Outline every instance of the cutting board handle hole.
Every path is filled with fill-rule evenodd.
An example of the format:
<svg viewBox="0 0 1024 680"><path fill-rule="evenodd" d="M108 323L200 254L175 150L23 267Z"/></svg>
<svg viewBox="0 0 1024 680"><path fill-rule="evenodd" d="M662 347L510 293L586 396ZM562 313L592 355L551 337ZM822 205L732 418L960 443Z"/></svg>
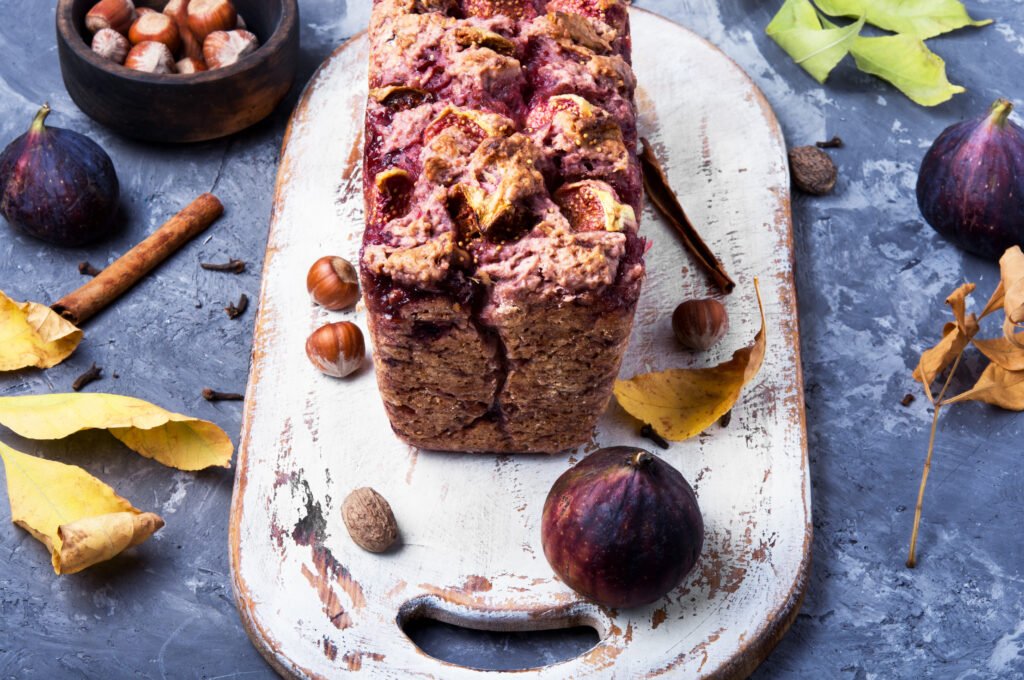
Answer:
<svg viewBox="0 0 1024 680"><path fill-rule="evenodd" d="M396 621L401 630L423 654L444 662L478 670L525 670L557 664L584 654L600 644L605 623L600 613L577 607L544 610L541 616L525 611L501 612L452 607L431 597L412 601L403 606Z"/></svg>

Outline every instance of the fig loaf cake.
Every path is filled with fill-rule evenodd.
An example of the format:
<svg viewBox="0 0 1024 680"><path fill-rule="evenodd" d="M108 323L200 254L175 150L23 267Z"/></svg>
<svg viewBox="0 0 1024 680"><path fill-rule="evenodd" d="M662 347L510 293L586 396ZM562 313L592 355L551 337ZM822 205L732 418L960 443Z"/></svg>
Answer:
<svg viewBox="0 0 1024 680"><path fill-rule="evenodd" d="M446 451L557 452L585 443L607 402L628 340L644 273L644 243L637 230L642 198L626 3L621 0L376 0L370 25L369 96L366 112L364 170L366 224L360 266L378 383L393 429L407 444Z"/></svg>

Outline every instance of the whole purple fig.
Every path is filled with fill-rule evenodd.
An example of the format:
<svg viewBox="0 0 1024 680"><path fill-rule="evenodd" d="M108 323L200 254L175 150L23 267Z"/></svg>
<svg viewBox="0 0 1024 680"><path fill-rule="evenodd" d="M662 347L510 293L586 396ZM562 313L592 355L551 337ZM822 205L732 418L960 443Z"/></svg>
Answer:
<svg viewBox="0 0 1024 680"><path fill-rule="evenodd" d="M59 246L78 246L101 239L110 234L118 204L119 184L112 161L103 149L87 137L71 130L45 127L44 122L51 108L44 104L37 114L28 131L8 145L0 156L0 212L11 225L32 236Z"/></svg>
<svg viewBox="0 0 1024 680"><path fill-rule="evenodd" d="M702 518L693 489L676 469L650 452L633 447L613 447L597 451L561 475L551 489L544 505L542 521L542 543L545 555L556 574L572 589L604 606L630 608L654 602L677 586L695 565L703 545L704 531Z"/></svg>
<svg viewBox="0 0 1024 680"><path fill-rule="evenodd" d="M992 106L989 114L950 126L935 141L922 162L917 185L918 204L925 219L938 232L965 250L989 259L998 259L1008 247L1024 244L1024 129L1007 119L1013 104L1000 98Z"/></svg>

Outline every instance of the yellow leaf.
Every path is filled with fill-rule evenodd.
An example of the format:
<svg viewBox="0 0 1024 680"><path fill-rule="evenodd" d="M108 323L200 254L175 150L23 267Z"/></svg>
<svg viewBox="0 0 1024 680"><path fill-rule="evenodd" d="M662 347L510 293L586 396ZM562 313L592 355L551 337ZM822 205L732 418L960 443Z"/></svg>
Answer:
<svg viewBox="0 0 1024 680"><path fill-rule="evenodd" d="M766 28L766 33L802 67L820 83L824 83L831 71L845 57L864 24L864 18L849 26L841 27L830 25L824 27L813 5L807 0L786 0L783 5Z"/></svg>
<svg viewBox="0 0 1024 680"><path fill-rule="evenodd" d="M50 550L53 567L57 574L71 574L113 557L126 549L144 541L165 524L158 515L139 511L107 485L80 468L27 455L0 443L0 456L5 466L12 521L30 533Z"/></svg>
<svg viewBox="0 0 1024 680"><path fill-rule="evenodd" d="M60 439L79 431L90 429L105 429L131 449L148 458L152 458L165 465L183 470L198 470L213 466L229 467L233 446L227 434L213 423L166 411L143 400L117 395L97 393L71 393L6 397L0 397L0 423L23 437L40 440Z"/></svg>
<svg viewBox="0 0 1024 680"><path fill-rule="evenodd" d="M766 351L765 318L759 290L755 279L755 287L761 318L761 328L756 335L752 345L737 350L729 361L713 367L697 369L675 369L638 375L628 380L615 380L614 393L620 405L635 418L652 425L659 434L672 441L680 441L698 434L712 424L733 407L743 388L759 371Z"/></svg>
<svg viewBox="0 0 1024 680"><path fill-rule="evenodd" d="M914 102L923 106L935 106L951 99L954 95L966 91L962 86L951 84L947 78L945 62L938 55L931 51L921 39L910 35L899 34L883 36L858 37L850 48L856 64L860 70L888 81Z"/></svg>
<svg viewBox="0 0 1024 680"><path fill-rule="evenodd" d="M95 564L112 558L124 550L142 543L158 530L164 526L163 519L154 513L133 511L112 513L94 517L85 518L59 527L58 533L62 543L58 573L70 574L75 573Z"/></svg>
<svg viewBox="0 0 1024 680"><path fill-rule="evenodd" d="M970 17L967 10L959 0L816 0L816 4L827 14L834 16L843 16L852 17L865 16L868 22L878 27L897 33L904 33L923 39L932 37L967 26L982 26L992 23L992 20L975 20Z"/></svg>
<svg viewBox="0 0 1024 680"><path fill-rule="evenodd" d="M1008 410L1019 411L1024 410L1024 372L1009 371L995 363L991 363L985 369L975 385L971 390L946 400L942 403L948 404L966 401L979 401L1001 407Z"/></svg>
<svg viewBox="0 0 1024 680"><path fill-rule="evenodd" d="M31 302L17 303L0 291L0 371L10 371L29 367L48 368L58 364L74 352L83 337L82 331L46 306Z"/></svg>
<svg viewBox="0 0 1024 680"><path fill-rule="evenodd" d="M966 315L966 297L976 288L974 283L965 283L957 289L946 299L946 303L951 306L956 323L948 323L944 326L942 339L933 347L924 351L913 373L913 379L923 383L930 393L930 387L936 376L951 365L979 330L976 315Z"/></svg>

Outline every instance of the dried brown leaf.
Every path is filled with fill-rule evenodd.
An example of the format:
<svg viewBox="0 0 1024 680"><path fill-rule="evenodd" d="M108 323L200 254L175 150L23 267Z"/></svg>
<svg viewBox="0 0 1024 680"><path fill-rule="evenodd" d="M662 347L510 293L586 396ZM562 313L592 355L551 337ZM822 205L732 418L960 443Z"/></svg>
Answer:
<svg viewBox="0 0 1024 680"><path fill-rule="evenodd" d="M1002 308L1005 296L1005 288L1002 280L1001 280L978 318L983 318L996 311Z"/></svg>
<svg viewBox="0 0 1024 680"><path fill-rule="evenodd" d="M1019 411L1024 410L1024 371L1009 371L994 362L987 366L973 388L961 394L946 400L942 403L948 404L966 401L978 401L994 405L1008 410Z"/></svg>
<svg viewBox="0 0 1024 680"><path fill-rule="evenodd" d="M965 283L948 296L946 302L951 308L956 322L947 323L943 329L943 337L935 346L924 351L913 374L914 379L923 383L929 395L931 395L930 386L937 376L952 364L979 330L977 317L973 314L966 314L966 298L976 288L974 283Z"/></svg>
<svg viewBox="0 0 1024 680"><path fill-rule="evenodd" d="M1008 371L1024 371L1024 341L1019 337L1024 334L1017 334L1016 343L1004 337L988 339L974 339L973 343L981 353L993 362Z"/></svg>
<svg viewBox="0 0 1024 680"><path fill-rule="evenodd" d="M1019 246L1014 246L1006 251L1000 259L1001 285L1005 290L1004 309L1008 321L1014 324L1024 323L1024 253Z"/></svg>

